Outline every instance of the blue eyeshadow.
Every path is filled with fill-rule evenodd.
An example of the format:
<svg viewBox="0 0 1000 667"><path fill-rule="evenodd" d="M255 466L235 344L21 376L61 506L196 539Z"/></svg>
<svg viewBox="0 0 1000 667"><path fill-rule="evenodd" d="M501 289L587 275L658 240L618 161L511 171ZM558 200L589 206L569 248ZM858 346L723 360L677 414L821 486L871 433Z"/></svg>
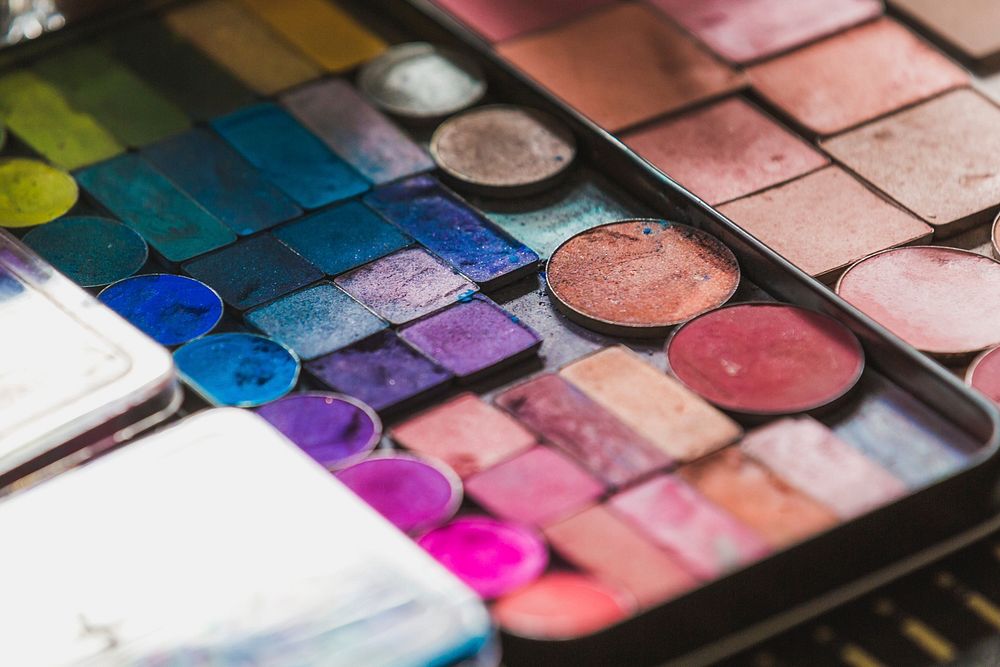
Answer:
<svg viewBox="0 0 1000 667"><path fill-rule="evenodd" d="M274 230L273 234L328 275L335 276L412 244L412 240L393 225L387 222L368 208L356 202L351 202L294 221Z"/></svg>
<svg viewBox="0 0 1000 667"><path fill-rule="evenodd" d="M247 313L245 317L248 323L291 348L303 359L311 359L337 350L386 328L388 324L340 289L329 283L322 283L288 295Z"/></svg>
<svg viewBox="0 0 1000 667"><path fill-rule="evenodd" d="M23 242L44 258L58 270L83 287L100 287L128 277L140 270L147 261L148 247L145 241L138 233L122 223L108 218L83 216L79 217L65 217L34 228L23 237Z"/></svg>
<svg viewBox="0 0 1000 667"><path fill-rule="evenodd" d="M365 203L400 227L433 252L485 289L491 289L514 281L533 271L539 262L538 255L522 243L518 242L448 191L434 179L428 176L419 176L376 190L364 198Z"/></svg>
<svg viewBox="0 0 1000 667"><path fill-rule="evenodd" d="M146 147L141 153L192 197L239 235L252 234L298 216L302 212L283 192L273 185L222 140L207 130L197 128Z"/></svg>
<svg viewBox="0 0 1000 667"><path fill-rule="evenodd" d="M207 400L216 405L240 407L255 407L283 397L296 385L301 364L292 351L279 343L259 335L244 333L226 333L207 336L190 342L177 349L173 356L179 372L184 380Z"/></svg>
<svg viewBox="0 0 1000 667"><path fill-rule="evenodd" d="M127 154L75 172L76 179L92 197L139 234L168 261L180 262L229 244L237 238L226 226L173 184L169 179L136 154Z"/></svg>
<svg viewBox="0 0 1000 667"><path fill-rule="evenodd" d="M281 108L271 103L265 103L243 109L212 121L214 130L250 163L260 170L261 175L278 187L301 206L308 209L319 207L363 193L369 189L371 183L346 162L327 148L325 144Z"/></svg>
<svg viewBox="0 0 1000 667"><path fill-rule="evenodd" d="M191 276L206 283L216 290L227 304L241 311L250 309L321 279L322 273L306 260L269 234L242 239L233 245L185 264L183 268Z"/></svg>
<svg viewBox="0 0 1000 667"><path fill-rule="evenodd" d="M419 400L443 391L453 380L452 374L408 345L391 330L384 330L362 341L307 363L306 368L316 379L329 388L358 398L380 412L388 412L406 407Z"/></svg>
<svg viewBox="0 0 1000 667"><path fill-rule="evenodd" d="M218 323L223 314L224 307L221 299L212 289L199 281L182 276L170 274L150 274L130 277L112 284L99 294L99 300L162 345L170 346L182 344L209 333Z"/></svg>
<svg viewBox="0 0 1000 667"><path fill-rule="evenodd" d="M857 390L862 397L832 427L836 435L871 458L911 488L919 487L947 476L966 465L966 455L954 447L964 447L967 452L974 451L976 446L967 435L947 421L929 410L914 397L872 372L867 372Z"/></svg>

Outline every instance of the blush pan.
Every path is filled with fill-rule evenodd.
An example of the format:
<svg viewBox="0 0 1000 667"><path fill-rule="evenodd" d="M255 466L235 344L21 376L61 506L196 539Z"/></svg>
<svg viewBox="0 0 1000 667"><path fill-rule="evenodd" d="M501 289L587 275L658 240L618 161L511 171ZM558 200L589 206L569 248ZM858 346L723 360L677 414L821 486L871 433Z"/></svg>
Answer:
<svg viewBox="0 0 1000 667"><path fill-rule="evenodd" d="M1000 405L1000 348L991 348L977 357L969 367L966 374L966 383L984 394L994 402Z"/></svg>
<svg viewBox="0 0 1000 667"><path fill-rule="evenodd" d="M696 318L677 329L667 343L667 360L673 374L690 389L721 408L745 415L777 415L808 411L830 404L851 390L860 378L864 367L864 355L860 344L850 330L831 317L794 306L763 302L727 306Z"/></svg>
<svg viewBox="0 0 1000 667"><path fill-rule="evenodd" d="M556 304L567 316L590 329L606 334L639 337L663 336L671 326L724 304L735 292L740 280L739 267L732 252L713 236L689 226L651 219L614 222L589 229L570 238L556 249L548 263L547 282Z"/></svg>
<svg viewBox="0 0 1000 667"><path fill-rule="evenodd" d="M837 284L837 293L842 297L919 350L944 357L956 357L971 354L1000 343L1000 262L965 250L933 246L919 246L890 250L870 256L848 269Z"/></svg>

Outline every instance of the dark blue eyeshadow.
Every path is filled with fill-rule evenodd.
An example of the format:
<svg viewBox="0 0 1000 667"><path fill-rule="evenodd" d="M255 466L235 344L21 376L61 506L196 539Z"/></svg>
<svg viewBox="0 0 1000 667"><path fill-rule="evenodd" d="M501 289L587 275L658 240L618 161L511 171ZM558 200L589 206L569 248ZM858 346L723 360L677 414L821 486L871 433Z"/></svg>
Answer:
<svg viewBox="0 0 1000 667"><path fill-rule="evenodd" d="M242 239L233 245L185 264L183 268L191 276L206 283L216 290L227 304L241 311L249 309L296 290L320 279L323 275L317 268L269 234L263 234L258 236Z"/></svg>
<svg viewBox="0 0 1000 667"><path fill-rule="evenodd" d="M100 287L128 277L141 269L147 260L148 248L145 241L138 233L122 223L108 218L83 216L79 217L67 217L33 228L22 240L57 269L78 284L85 287Z"/></svg>
<svg viewBox="0 0 1000 667"><path fill-rule="evenodd" d="M410 245L414 241L393 225L387 222L368 208L356 202L350 202L289 223L273 231L274 235L298 252L328 275L335 276Z"/></svg>
<svg viewBox="0 0 1000 667"><path fill-rule="evenodd" d="M75 177L91 196L144 238L153 248L169 261L180 262L231 243L236 237L230 229L182 191L153 166L136 154L127 154L75 172Z"/></svg>
<svg viewBox="0 0 1000 667"><path fill-rule="evenodd" d="M429 176L418 176L376 190L364 198L365 203L394 223L451 265L485 289L495 288L518 279L534 270L540 260L536 253L504 232Z"/></svg>
<svg viewBox="0 0 1000 667"><path fill-rule="evenodd" d="M363 193L369 189L371 183L345 161L335 154L321 141L281 108L273 104L265 103L243 109L212 121L212 128L265 177L303 207L309 209L319 207Z"/></svg>
<svg viewBox="0 0 1000 667"><path fill-rule="evenodd" d="M197 128L146 147L141 153L182 189L239 235L245 235L269 228L301 214L301 209L222 140L207 130Z"/></svg>
<svg viewBox="0 0 1000 667"><path fill-rule="evenodd" d="M169 274L151 274L130 277L114 283L101 292L98 299L139 329L161 344L169 346L182 344L209 333L217 324L223 315L224 306L219 296L210 288L199 281L182 276Z"/></svg>
<svg viewBox="0 0 1000 667"><path fill-rule="evenodd" d="M362 341L307 363L306 368L314 377L329 388L358 398L380 412L387 412L405 407L420 399L435 394L448 386L454 377L449 372L408 345L391 330L385 330Z"/></svg>
<svg viewBox="0 0 1000 667"><path fill-rule="evenodd" d="M387 327L388 323L378 317L339 288L329 283L321 283L280 298L266 305L249 312L245 317L248 323L291 348L303 359L311 359L331 352L363 339Z"/></svg>

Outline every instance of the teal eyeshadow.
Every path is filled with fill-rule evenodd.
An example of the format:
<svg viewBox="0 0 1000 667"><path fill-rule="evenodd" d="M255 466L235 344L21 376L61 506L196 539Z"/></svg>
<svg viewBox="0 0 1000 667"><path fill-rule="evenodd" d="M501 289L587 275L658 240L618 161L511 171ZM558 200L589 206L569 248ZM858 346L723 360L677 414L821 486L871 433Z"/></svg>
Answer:
<svg viewBox="0 0 1000 667"><path fill-rule="evenodd" d="M127 154L75 172L77 180L89 195L138 233L161 255L170 262L180 262L232 243L237 237L225 225L178 188L165 176L137 154Z"/></svg>
<svg viewBox="0 0 1000 667"><path fill-rule="evenodd" d="M281 298L248 313L245 318L248 323L291 348L303 359L311 359L333 352L365 338L388 327L388 323L378 317L336 286L329 283L322 283Z"/></svg>
<svg viewBox="0 0 1000 667"><path fill-rule="evenodd" d="M641 215L640 207L594 173L583 170L575 173L571 180L544 194L513 200L475 198L471 200L490 220L516 239L531 248L543 258L548 258L561 243L578 233L602 224Z"/></svg>
<svg viewBox="0 0 1000 667"><path fill-rule="evenodd" d="M107 218L87 216L62 218L34 228L23 237L23 242L72 280L83 287L101 287L133 275L143 267L148 258L148 246L141 236L123 223Z"/></svg>
<svg viewBox="0 0 1000 667"><path fill-rule="evenodd" d="M196 128L152 145L143 150L143 155L188 194L239 235L247 235L267 229L301 214L302 210L280 190L268 181L220 138L205 129Z"/></svg>
<svg viewBox="0 0 1000 667"><path fill-rule="evenodd" d="M282 397L295 387L300 369L300 362L293 352L283 345L266 337L247 333L225 333L206 336L187 343L176 350L173 355L179 373L190 386L215 405L239 407L256 407Z"/></svg>
<svg viewBox="0 0 1000 667"><path fill-rule="evenodd" d="M328 275L335 276L401 249L413 243L411 238L368 208L357 202L350 202L289 223L275 230L273 234Z"/></svg>
<svg viewBox="0 0 1000 667"><path fill-rule="evenodd" d="M371 183L278 105L266 103L246 108L212 121L214 130L250 163L260 170L261 174L304 208L309 209L321 207L363 193L369 189Z"/></svg>

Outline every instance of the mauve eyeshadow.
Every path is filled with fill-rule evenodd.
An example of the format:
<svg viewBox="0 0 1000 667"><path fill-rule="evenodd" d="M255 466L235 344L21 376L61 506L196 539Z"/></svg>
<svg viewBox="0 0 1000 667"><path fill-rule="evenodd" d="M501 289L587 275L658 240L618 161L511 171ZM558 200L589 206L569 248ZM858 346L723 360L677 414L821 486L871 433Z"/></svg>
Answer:
<svg viewBox="0 0 1000 667"><path fill-rule="evenodd" d="M817 135L830 135L949 90L969 83L969 77L963 70L900 25L888 19L881 19L748 69L751 85L767 100L807 130Z"/></svg>
<svg viewBox="0 0 1000 667"><path fill-rule="evenodd" d="M791 179L829 164L827 158L804 141L742 99L732 98L686 114L664 121L624 136L623 141L645 159L711 205L715 205L738 198Z"/></svg>
<svg viewBox="0 0 1000 667"><path fill-rule="evenodd" d="M955 91L826 141L823 146L835 159L934 227L937 235L954 233L968 226L987 221L1000 202L1000 170L997 166L1000 149L1000 109L970 89Z"/></svg>
<svg viewBox="0 0 1000 667"><path fill-rule="evenodd" d="M832 166L776 187L720 206L719 211L807 273L824 281L833 280L849 265L874 252L896 246L929 240L934 230L914 216L873 193L840 167Z"/></svg>
<svg viewBox="0 0 1000 667"><path fill-rule="evenodd" d="M594 474L612 486L622 486L672 463L670 458L568 382L557 375L543 375L505 391L496 398L496 403L534 431L575 458Z"/></svg>
<svg viewBox="0 0 1000 667"><path fill-rule="evenodd" d="M733 62L741 64L771 56L828 35L881 14L883 5L877 0L651 0L649 1L679 23L721 56Z"/></svg>
<svg viewBox="0 0 1000 667"><path fill-rule="evenodd" d="M582 13L593 8L609 4L614 0L501 0L435 0L436 3L488 40L494 42L512 38L522 34L574 19Z"/></svg>
<svg viewBox="0 0 1000 667"><path fill-rule="evenodd" d="M508 364L536 353L543 340L538 334L492 302L482 297L476 296L467 301L459 303L404 328L399 332L402 338L460 378L466 380L499 366Z"/></svg>
<svg viewBox="0 0 1000 667"><path fill-rule="evenodd" d="M306 370L326 386L361 400L380 412L398 409L411 402L444 388L452 379L452 373L422 355L404 342L392 330L384 330L364 340L304 364Z"/></svg>

